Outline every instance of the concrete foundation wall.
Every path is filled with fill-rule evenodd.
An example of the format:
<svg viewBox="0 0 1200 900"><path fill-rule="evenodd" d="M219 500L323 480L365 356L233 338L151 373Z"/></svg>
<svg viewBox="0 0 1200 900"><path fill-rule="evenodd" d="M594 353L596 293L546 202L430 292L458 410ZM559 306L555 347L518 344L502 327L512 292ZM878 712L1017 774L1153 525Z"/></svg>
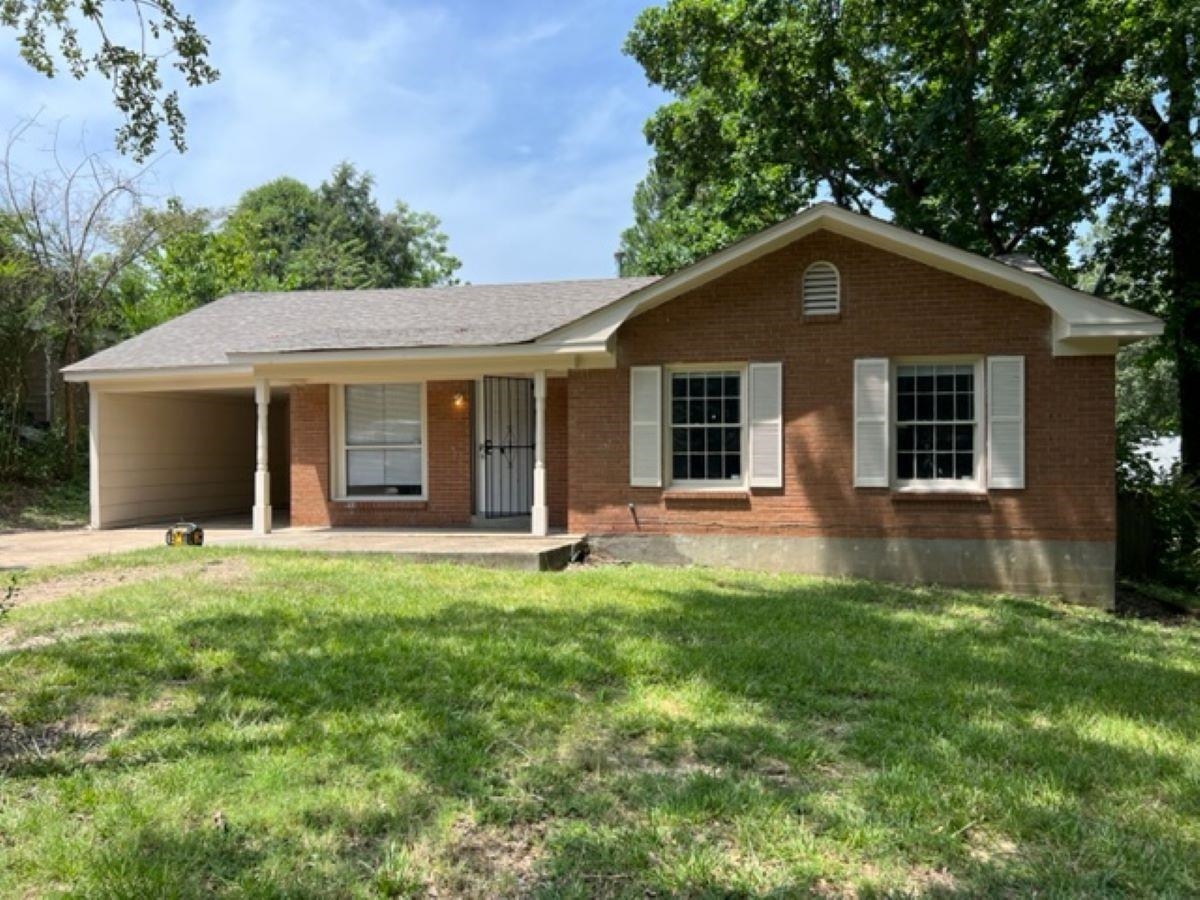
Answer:
<svg viewBox="0 0 1200 900"><path fill-rule="evenodd" d="M668 565L717 565L759 570L856 577L903 583L930 583L1026 594L1056 595L1072 601L1107 608L1113 607L1115 546L1112 542L1008 540L817 538L771 535L754 536L710 534L616 534L587 537L592 549L618 559Z"/></svg>
<svg viewBox="0 0 1200 900"><path fill-rule="evenodd" d="M255 461L255 409L253 399L216 394L128 394L106 393L99 395L98 446L98 488L92 496L94 528L234 512L247 514L253 505L253 477Z"/></svg>

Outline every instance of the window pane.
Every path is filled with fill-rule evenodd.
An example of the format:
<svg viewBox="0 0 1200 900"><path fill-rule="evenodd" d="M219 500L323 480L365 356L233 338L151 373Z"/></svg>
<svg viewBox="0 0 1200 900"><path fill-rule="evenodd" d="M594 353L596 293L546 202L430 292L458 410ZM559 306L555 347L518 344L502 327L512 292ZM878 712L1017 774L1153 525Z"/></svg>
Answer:
<svg viewBox="0 0 1200 900"><path fill-rule="evenodd" d="M919 450L934 450L934 428L931 426L915 426L916 438L916 448Z"/></svg>
<svg viewBox="0 0 1200 900"><path fill-rule="evenodd" d="M382 385L357 385L345 387L346 441L348 445L376 444L383 443L384 427L384 402Z"/></svg>
<svg viewBox="0 0 1200 900"><path fill-rule="evenodd" d="M952 421L955 416L955 398L953 394L938 394L936 398L936 403L935 414L938 421Z"/></svg>
<svg viewBox="0 0 1200 900"><path fill-rule="evenodd" d="M960 393L956 395L956 402L955 417L960 420L970 420L974 418L973 399L973 395L969 393L965 394Z"/></svg>
<svg viewBox="0 0 1200 900"><path fill-rule="evenodd" d="M347 487L366 486L378 486L384 483L384 450L347 450Z"/></svg>
<svg viewBox="0 0 1200 900"><path fill-rule="evenodd" d="M938 453L936 456L936 477L940 479L949 479L954 477L954 455L950 453Z"/></svg>
<svg viewBox="0 0 1200 900"><path fill-rule="evenodd" d="M934 477L934 455L931 453L916 454L916 473L914 477L920 479L929 479Z"/></svg>
<svg viewBox="0 0 1200 900"><path fill-rule="evenodd" d="M418 444L421 439L420 410L420 384L388 384L384 385L354 385L345 387L346 441L348 446L399 444Z"/></svg>
<svg viewBox="0 0 1200 900"><path fill-rule="evenodd" d="M974 477L975 390L974 367L970 365L942 364L942 365L897 366L896 453L896 477L901 480L933 478L949 479ZM926 423L912 426L909 422Z"/></svg>
<svg viewBox="0 0 1200 900"><path fill-rule="evenodd" d="M672 375L671 419L672 479L678 480L722 481L731 478L740 478L741 424L742 420L741 389L741 376L737 373L715 371Z"/></svg>
<svg viewBox="0 0 1200 900"><path fill-rule="evenodd" d="M960 453L956 455L957 478L971 479L974 475L973 468L973 455L970 453Z"/></svg>
<svg viewBox="0 0 1200 900"><path fill-rule="evenodd" d="M687 478L688 472L688 458L686 454L677 454L673 456L672 475L674 479L683 479Z"/></svg>
<svg viewBox="0 0 1200 900"><path fill-rule="evenodd" d="M406 485L419 487L421 483L421 452L418 448L388 450L384 452L384 471L385 483L389 485Z"/></svg>

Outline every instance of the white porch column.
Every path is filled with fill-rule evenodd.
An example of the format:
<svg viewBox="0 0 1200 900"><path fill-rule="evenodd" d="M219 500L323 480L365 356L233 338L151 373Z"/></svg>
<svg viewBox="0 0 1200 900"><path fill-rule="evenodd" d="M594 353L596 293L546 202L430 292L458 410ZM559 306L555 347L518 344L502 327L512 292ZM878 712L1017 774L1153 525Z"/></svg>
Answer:
<svg viewBox="0 0 1200 900"><path fill-rule="evenodd" d="M531 533L536 536L544 536L548 534L548 511L546 503L545 429L547 383L545 370L535 372L534 378L535 420L535 449L533 493L533 504L531 512Z"/></svg>
<svg viewBox="0 0 1200 900"><path fill-rule="evenodd" d="M90 528L98 530L104 527L101 502L101 419L102 414L101 397L96 385L89 383L89 415L88 422L89 444L89 487L90 509Z"/></svg>
<svg viewBox="0 0 1200 900"><path fill-rule="evenodd" d="M268 463L269 453L268 413L270 397L270 386L267 379L255 379L255 397L257 414L256 447L255 495L252 520L254 534L266 534L271 531L272 513L270 502L270 476Z"/></svg>

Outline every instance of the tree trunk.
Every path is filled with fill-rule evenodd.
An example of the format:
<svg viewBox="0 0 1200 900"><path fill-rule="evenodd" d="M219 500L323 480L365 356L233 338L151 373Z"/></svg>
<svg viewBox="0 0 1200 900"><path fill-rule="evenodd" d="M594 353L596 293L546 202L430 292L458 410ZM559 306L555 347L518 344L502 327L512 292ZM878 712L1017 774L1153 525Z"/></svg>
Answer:
<svg viewBox="0 0 1200 900"><path fill-rule="evenodd" d="M1189 185L1173 185L1171 191L1169 210L1170 250L1172 261L1172 286L1174 295L1173 340L1177 364L1180 411L1181 461L1183 473L1200 482L1200 188Z"/></svg>
<svg viewBox="0 0 1200 900"><path fill-rule="evenodd" d="M63 417L65 437L65 458L63 462L64 475L68 478L73 478L77 470L77 453L79 424L78 419L79 405L78 400L79 384L63 381ZM67 366L79 361L81 356L78 336L73 331L68 333L64 341L62 365Z"/></svg>

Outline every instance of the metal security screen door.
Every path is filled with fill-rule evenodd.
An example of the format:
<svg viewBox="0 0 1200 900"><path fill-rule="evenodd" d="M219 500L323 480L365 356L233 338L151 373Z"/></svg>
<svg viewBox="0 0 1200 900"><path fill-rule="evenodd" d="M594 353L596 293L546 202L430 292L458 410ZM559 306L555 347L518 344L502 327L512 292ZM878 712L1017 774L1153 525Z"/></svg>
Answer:
<svg viewBox="0 0 1200 900"><path fill-rule="evenodd" d="M533 482L535 431L533 380L528 378L484 377L482 381L482 395L480 432L482 439L479 448L482 476L480 495L482 513L487 519L530 515L533 500Z"/></svg>

